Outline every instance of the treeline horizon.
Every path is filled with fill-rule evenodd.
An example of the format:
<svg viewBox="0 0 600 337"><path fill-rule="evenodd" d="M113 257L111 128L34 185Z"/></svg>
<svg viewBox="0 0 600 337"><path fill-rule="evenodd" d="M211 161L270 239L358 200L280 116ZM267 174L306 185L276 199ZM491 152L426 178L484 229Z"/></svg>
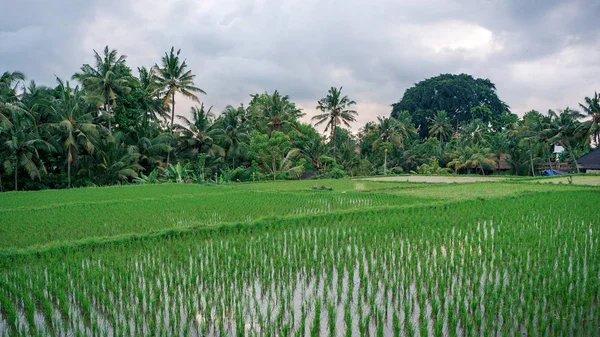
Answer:
<svg viewBox="0 0 600 337"><path fill-rule="evenodd" d="M536 166L542 163L567 162L578 172L577 159L600 142L600 107L598 94L584 98L578 110L568 108L543 114L533 109L520 118L497 96L495 86L489 79L476 79L466 74L444 74L424 80L407 89L399 101L393 104L390 116L367 122L356 135L347 130L360 112L355 110L356 102L342 93L343 87L333 87L315 104L319 113L311 118L313 125L299 121L304 114L288 96L277 91L251 94L248 106L228 106L217 114L203 104L199 97L206 93L195 84L195 76L177 50L171 48L160 61L149 67L138 67L136 76L126 62L126 56L106 46L101 53L94 51L94 64L85 64L68 80L58 78L56 87L40 86L20 72L4 72L0 78L0 191L24 189L28 190L137 183L182 182L195 183L292 179L310 176L327 178L404 173L437 174L488 174L499 171L500 159L510 164L509 175L536 175ZM176 103L182 96L197 102L187 117L175 114ZM558 144L566 150L557 156L552 152ZM324 124L326 136L320 134L315 127Z"/></svg>

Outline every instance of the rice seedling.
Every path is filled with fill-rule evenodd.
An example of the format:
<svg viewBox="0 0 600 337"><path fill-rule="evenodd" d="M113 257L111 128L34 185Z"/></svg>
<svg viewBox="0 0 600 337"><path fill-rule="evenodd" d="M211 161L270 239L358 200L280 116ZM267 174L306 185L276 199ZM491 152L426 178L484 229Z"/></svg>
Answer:
<svg viewBox="0 0 600 337"><path fill-rule="evenodd" d="M592 211L600 198L599 191L589 188L521 195L512 198L415 205L385 193L365 192L316 197L304 192L268 196L284 205L278 211L298 209L303 202L307 209L321 208L323 212L305 212L297 216L273 218L241 223L223 223L95 242L59 243L40 249L4 253L0 258L0 336L30 335L165 336L366 336L560 335L597 336L599 323L600 262L600 214ZM258 214L269 205L256 202L247 207ZM331 212L330 206L343 208Z"/></svg>

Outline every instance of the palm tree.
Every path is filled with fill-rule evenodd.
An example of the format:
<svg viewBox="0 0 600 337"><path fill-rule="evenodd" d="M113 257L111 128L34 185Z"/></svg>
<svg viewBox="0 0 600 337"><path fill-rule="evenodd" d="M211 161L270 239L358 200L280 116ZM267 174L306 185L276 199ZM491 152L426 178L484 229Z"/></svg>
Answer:
<svg viewBox="0 0 600 337"><path fill-rule="evenodd" d="M5 149L5 153L6 157L3 164L5 171L9 174L14 173L15 192L18 190L18 178L19 168L23 168L29 175L31 179L37 178L41 180L41 173L47 172L41 160L39 150L53 151L54 149L50 144L40 138L33 116L25 107L20 104L7 110L6 109L8 122L4 128L0 128L5 133L1 147Z"/></svg>
<svg viewBox="0 0 600 337"><path fill-rule="evenodd" d="M222 114L215 132L221 145L222 145L226 152L226 156L232 158L233 169L235 166L235 157L242 155L241 151L243 148L242 144L249 141L248 128L245 121L246 117L245 116L246 113L242 105L236 109L229 105L225 109Z"/></svg>
<svg viewBox="0 0 600 337"><path fill-rule="evenodd" d="M57 90L60 96L52 106L54 122L49 125L54 129L59 140L62 144L63 149L66 156L68 181L69 189L71 186L71 168L79 166L79 156L81 151L84 150L89 154L93 154L95 149L95 143L99 137L99 131L97 125L93 123L93 118L91 114L86 111L82 97L78 85L73 90L70 86L69 82L64 83L57 77L58 86Z"/></svg>
<svg viewBox="0 0 600 337"><path fill-rule="evenodd" d="M161 93L164 98L164 103L171 103L171 120L170 124L171 132L173 132L175 127L174 123L175 113L175 94L178 92L187 97L197 102L200 102L198 96L193 93L207 94L204 90L194 86L194 81L195 75L192 74L191 70L187 70L186 60L180 61L180 49L175 54L174 47L172 47L170 53L166 53L162 58L162 67L155 64L154 69L155 76Z"/></svg>
<svg viewBox="0 0 600 337"><path fill-rule="evenodd" d="M3 124L10 124L9 114L8 110L12 108L14 104L18 102L16 91L16 87L20 81L26 80L23 73L16 71L14 72L4 72L0 78L0 126Z"/></svg>
<svg viewBox="0 0 600 337"><path fill-rule="evenodd" d="M580 172L575 154L575 148L586 142L578 131L580 127L579 119L584 117L584 115L577 111L566 107L560 114L558 114L552 110L549 110L550 122L547 128L543 132L544 137L551 142L560 144L566 149L568 150L578 173Z"/></svg>
<svg viewBox="0 0 600 337"><path fill-rule="evenodd" d="M580 129L585 137L590 138L595 142L596 146L600 145L600 98L598 94L599 93L595 93L593 98L585 97L586 105L580 104L580 106L590 119L585 121L580 124Z"/></svg>
<svg viewBox="0 0 600 337"><path fill-rule="evenodd" d="M25 89L22 97L21 102L30 109L35 119L36 124L40 126L49 122L52 112L50 108L52 102L55 98L54 95L55 91L45 86L38 86L33 79Z"/></svg>
<svg viewBox="0 0 600 337"><path fill-rule="evenodd" d="M111 50L106 46L103 52L103 57L94 50L95 67L85 63L81 68L80 72L73 75L73 79L79 80L83 84L83 89L92 94L89 98L91 100L99 99L102 103L104 112L108 121L108 127L109 133L112 132L112 114L111 109L115 107L117 96L126 94L131 90L130 85L131 77L128 73L128 69L125 64L126 55L118 56L116 49Z"/></svg>
<svg viewBox="0 0 600 337"><path fill-rule="evenodd" d="M271 132L276 131L286 132L282 129L287 126L291 126L293 128L298 118L302 117L304 114L301 109L297 108L294 103L290 102L288 95L282 96L276 89L272 95L265 93L261 95L256 94L251 96L252 99L249 105L250 109L251 117L257 125L265 125L268 127L267 134L271 134Z"/></svg>
<svg viewBox="0 0 600 337"><path fill-rule="evenodd" d="M126 143L134 145L136 148L136 152L140 153L139 164L147 171L151 171L158 165L162 164L163 160L172 149L170 145L171 139L170 133L163 132L156 123L151 123L146 125L142 125L136 128L132 127L128 130L127 135Z"/></svg>
<svg viewBox="0 0 600 337"><path fill-rule="evenodd" d="M536 156L535 153L538 152L540 143L546 141L551 141L547 132L545 132L544 116L535 110L532 110L524 114L522 121L511 130L506 133L511 136L516 136L521 144L526 147L529 155L530 171L531 175L535 177L535 168L534 164Z"/></svg>
<svg viewBox="0 0 600 337"><path fill-rule="evenodd" d="M314 168L319 171L323 168L323 164L321 160L322 155L327 155L328 149L321 139L311 139L302 143L300 149L301 154L305 159L309 161Z"/></svg>
<svg viewBox="0 0 600 337"><path fill-rule="evenodd" d="M121 132L117 132L113 135L109 134L107 138L100 141L97 146L93 156L88 157L89 161L80 172L101 185L110 185L119 184L128 179L134 179L138 177L138 172L144 168L138 163L140 156L135 145L128 145L125 141L125 135Z"/></svg>
<svg viewBox="0 0 600 337"><path fill-rule="evenodd" d="M438 139L441 145L444 141L448 141L451 137L454 130L453 126L451 124L450 120L446 111L442 110L437 112L437 113L431 121L429 125L429 135L434 137Z"/></svg>
<svg viewBox="0 0 600 337"><path fill-rule="evenodd" d="M159 97L159 93L160 85L152 70L149 70L145 67L138 67L139 81L140 88L146 93L143 102L143 107L145 111L146 123L147 125L150 120L156 120L163 119L167 125L169 115L167 110L168 108Z"/></svg>
<svg viewBox="0 0 600 337"><path fill-rule="evenodd" d="M484 174L484 167L489 168L495 167L495 162L491 159L492 153L490 149L479 146L479 144L474 144L472 147L468 146L458 146L452 154L452 160L447 165L447 167L452 167L457 174L462 169L466 169L468 175L471 171L471 169L480 169L482 174Z"/></svg>
<svg viewBox="0 0 600 337"><path fill-rule="evenodd" d="M494 160L490 159L493 154L490 148L483 147L478 144L474 144L472 148L472 154L465 163L467 167L476 168L480 168L481 174L485 174L484 167L488 168L493 168L497 165Z"/></svg>
<svg viewBox="0 0 600 337"><path fill-rule="evenodd" d="M379 134L378 138L373 142L372 149L375 152L383 143L389 143L393 146L399 147L403 149L405 141L412 136L416 135L416 131L411 121L404 118L383 118L378 116L378 120L379 124L376 125L375 132Z"/></svg>
<svg viewBox="0 0 600 337"><path fill-rule="evenodd" d="M315 126L316 126L326 123L325 133L330 129L331 135L331 139L334 145L334 158L336 151L336 144L335 140L336 136L336 129L340 124L344 124L346 127L350 127L350 122L355 122L358 112L349 108L357 103L356 102L341 94L343 87L338 88L331 87L328 92L327 96L318 101L317 109L324 113L313 116L312 120L316 122Z"/></svg>
<svg viewBox="0 0 600 337"><path fill-rule="evenodd" d="M177 116L183 123L183 125L177 124L175 125L175 129L179 131L181 142L181 151L191 150L196 156L201 153L209 153L210 155L214 155L214 139L215 131L213 128L213 121L212 106L207 111L202 103L199 107L192 107L190 111L192 118L191 120L184 116Z"/></svg>

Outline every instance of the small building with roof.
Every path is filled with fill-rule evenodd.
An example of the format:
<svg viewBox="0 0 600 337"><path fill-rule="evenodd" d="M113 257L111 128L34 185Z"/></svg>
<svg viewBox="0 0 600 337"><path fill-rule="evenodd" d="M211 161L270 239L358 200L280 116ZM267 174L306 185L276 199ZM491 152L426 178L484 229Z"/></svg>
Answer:
<svg viewBox="0 0 600 337"><path fill-rule="evenodd" d="M582 156L578 159L578 163L582 172L589 173L600 173L600 148L598 148Z"/></svg>

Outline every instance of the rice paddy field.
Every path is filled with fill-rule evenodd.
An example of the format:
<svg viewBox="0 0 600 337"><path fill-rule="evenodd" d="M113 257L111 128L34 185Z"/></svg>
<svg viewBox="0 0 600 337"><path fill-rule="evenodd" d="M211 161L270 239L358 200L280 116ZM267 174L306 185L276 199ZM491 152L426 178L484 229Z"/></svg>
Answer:
<svg viewBox="0 0 600 337"><path fill-rule="evenodd" d="M0 194L0 336L525 336L600 336L600 186L580 184L546 184L539 181L509 179L442 183L345 179L214 185L147 185Z"/></svg>

